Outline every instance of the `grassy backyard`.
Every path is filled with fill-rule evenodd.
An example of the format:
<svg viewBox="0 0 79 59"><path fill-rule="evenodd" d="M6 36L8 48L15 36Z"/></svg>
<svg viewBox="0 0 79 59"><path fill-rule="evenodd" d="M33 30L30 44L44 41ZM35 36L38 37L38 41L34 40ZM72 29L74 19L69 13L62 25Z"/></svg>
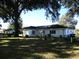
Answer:
<svg viewBox="0 0 79 59"><path fill-rule="evenodd" d="M39 40L35 39L18 39L20 40L16 39L15 40L13 39L6 39L8 40L4 39L1 39L0 42L0 59L79 59L79 47L78 49L79 45L78 42L74 42L73 44L65 41L63 39L63 41L56 38L54 39L51 40L51 39L46 40L38 39Z"/></svg>

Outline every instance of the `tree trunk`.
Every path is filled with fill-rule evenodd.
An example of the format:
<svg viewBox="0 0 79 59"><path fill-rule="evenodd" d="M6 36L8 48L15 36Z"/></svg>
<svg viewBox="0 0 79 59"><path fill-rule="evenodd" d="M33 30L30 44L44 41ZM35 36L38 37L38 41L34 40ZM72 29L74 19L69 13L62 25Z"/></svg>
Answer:
<svg viewBox="0 0 79 59"><path fill-rule="evenodd" d="M15 6L14 15L14 28L15 26L14 30L15 30L14 36L17 37L19 36L20 30L19 22L18 22L20 18L20 13L18 11L18 5Z"/></svg>
<svg viewBox="0 0 79 59"><path fill-rule="evenodd" d="M14 30L15 30L14 36L17 37L19 36L19 31L20 33L19 28L18 18L17 17L14 21L14 28L15 26Z"/></svg>

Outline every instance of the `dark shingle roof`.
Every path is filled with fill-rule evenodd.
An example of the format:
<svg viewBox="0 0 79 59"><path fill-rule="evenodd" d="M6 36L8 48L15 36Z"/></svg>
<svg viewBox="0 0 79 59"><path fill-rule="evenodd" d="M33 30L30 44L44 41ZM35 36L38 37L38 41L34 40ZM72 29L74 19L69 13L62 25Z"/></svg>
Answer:
<svg viewBox="0 0 79 59"><path fill-rule="evenodd" d="M28 27L24 27L23 29L36 29L38 27L32 26Z"/></svg>
<svg viewBox="0 0 79 59"><path fill-rule="evenodd" d="M43 29L54 28L67 28L76 29L73 27L69 27L57 24L53 25L51 25L45 26L40 26L34 27L36 26L25 27L22 29Z"/></svg>

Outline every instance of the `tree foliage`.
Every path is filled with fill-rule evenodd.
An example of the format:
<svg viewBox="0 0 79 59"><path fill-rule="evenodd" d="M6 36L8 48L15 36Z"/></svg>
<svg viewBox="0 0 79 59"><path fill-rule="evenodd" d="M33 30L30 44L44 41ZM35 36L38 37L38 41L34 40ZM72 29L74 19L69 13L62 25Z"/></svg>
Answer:
<svg viewBox="0 0 79 59"><path fill-rule="evenodd" d="M9 22L9 26L8 29L15 29L14 23L15 22L11 20L7 21ZM22 21L21 17L18 21L19 25L19 29L22 29Z"/></svg>
<svg viewBox="0 0 79 59"><path fill-rule="evenodd" d="M1 0L0 3L0 17L4 19L4 21L7 21L9 19L13 19L13 20L17 17L15 16L20 16L20 14L24 9L26 11L35 9L42 8L48 9L47 12L49 9L49 13L53 13L55 13L51 11L49 7L51 4L51 9L52 7L53 11L57 11L60 7L60 6L56 0ZM53 14L53 15L54 15L55 14Z"/></svg>
<svg viewBox="0 0 79 59"><path fill-rule="evenodd" d="M72 17L76 14L77 15L79 15L79 0L61 0L61 4L70 10L67 12L67 15L71 15L69 16Z"/></svg>
<svg viewBox="0 0 79 59"><path fill-rule="evenodd" d="M62 25L72 27L73 26L74 28L77 23L77 20L73 18L68 15L64 15L60 18L59 23Z"/></svg>

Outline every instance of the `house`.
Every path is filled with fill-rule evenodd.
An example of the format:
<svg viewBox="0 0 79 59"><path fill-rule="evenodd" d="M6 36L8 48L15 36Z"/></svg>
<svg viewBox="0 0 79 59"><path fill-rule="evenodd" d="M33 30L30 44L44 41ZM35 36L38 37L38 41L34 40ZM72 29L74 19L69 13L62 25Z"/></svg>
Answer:
<svg viewBox="0 0 79 59"><path fill-rule="evenodd" d="M27 36L25 35L30 36L47 36L60 37L66 37L72 34L75 34L75 28L71 27L63 26L64 25L55 24L55 25L41 26L36 26L38 27L32 26L23 28L23 36Z"/></svg>
<svg viewBox="0 0 79 59"><path fill-rule="evenodd" d="M12 29L5 29L4 32L6 34L13 34L14 30Z"/></svg>
<svg viewBox="0 0 79 59"><path fill-rule="evenodd" d="M5 29L4 32L5 36L10 36L8 37L14 36L15 32L15 30L13 29ZM22 29L20 29L19 36L22 36Z"/></svg>
<svg viewBox="0 0 79 59"><path fill-rule="evenodd" d="M13 35L15 31L12 29L5 29L4 32L4 36L9 36L10 38L12 34Z"/></svg>

